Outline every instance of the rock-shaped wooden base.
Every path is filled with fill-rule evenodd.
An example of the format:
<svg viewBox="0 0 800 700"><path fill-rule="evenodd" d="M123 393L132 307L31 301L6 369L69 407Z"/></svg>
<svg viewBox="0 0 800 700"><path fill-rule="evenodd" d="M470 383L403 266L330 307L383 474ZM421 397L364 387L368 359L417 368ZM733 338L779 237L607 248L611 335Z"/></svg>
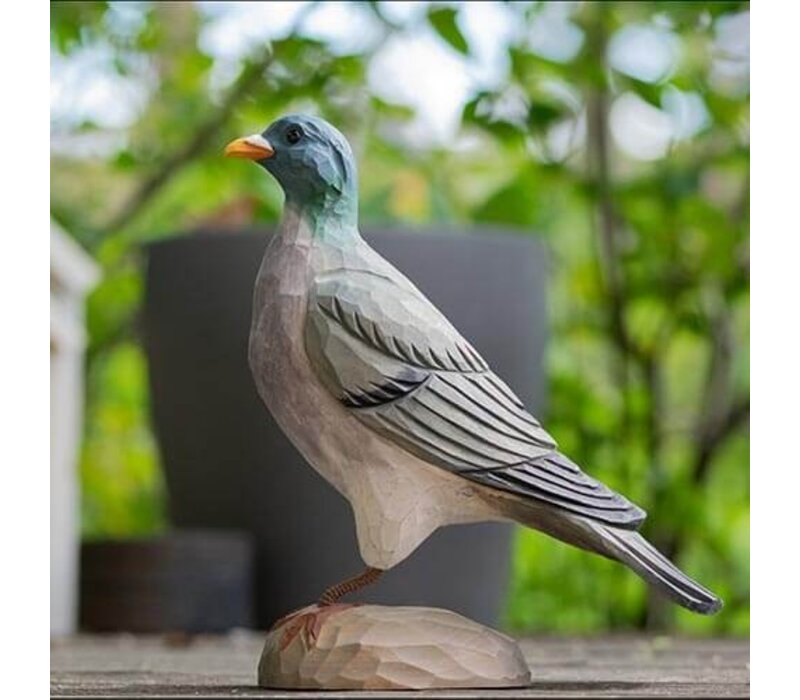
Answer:
<svg viewBox="0 0 800 700"><path fill-rule="evenodd" d="M338 604L324 607L308 606L280 620L269 632L259 665L258 682L261 687L288 689L342 689L353 690L475 688L525 687L530 681L529 669L517 645L511 638L447 610L433 608Z"/></svg>

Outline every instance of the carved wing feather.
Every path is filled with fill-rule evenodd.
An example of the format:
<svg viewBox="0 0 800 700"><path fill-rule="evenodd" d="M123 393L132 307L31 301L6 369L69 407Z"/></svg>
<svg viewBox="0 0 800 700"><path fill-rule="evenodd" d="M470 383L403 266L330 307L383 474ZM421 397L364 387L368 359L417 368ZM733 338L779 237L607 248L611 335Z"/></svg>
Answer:
<svg viewBox="0 0 800 700"><path fill-rule="evenodd" d="M426 461L481 484L617 526L634 527L644 519L644 512L621 496L587 475L557 450L557 444L477 352L424 296L412 287L397 285L390 278L365 272L350 272L323 278L314 285L309 301L305 342L311 363L323 383L362 423Z"/></svg>

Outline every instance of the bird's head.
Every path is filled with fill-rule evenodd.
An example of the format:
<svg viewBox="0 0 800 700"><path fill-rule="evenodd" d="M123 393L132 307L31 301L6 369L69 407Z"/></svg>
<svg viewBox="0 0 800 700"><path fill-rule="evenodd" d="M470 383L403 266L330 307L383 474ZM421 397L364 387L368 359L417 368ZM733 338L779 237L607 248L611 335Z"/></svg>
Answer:
<svg viewBox="0 0 800 700"><path fill-rule="evenodd" d="M225 156L245 158L255 161L275 177L289 200L301 205L335 203L342 199L355 202L357 191L357 175L352 151L345 137L335 128L323 119L307 115L296 114L282 117L274 122L261 133L234 140L225 149Z"/></svg>

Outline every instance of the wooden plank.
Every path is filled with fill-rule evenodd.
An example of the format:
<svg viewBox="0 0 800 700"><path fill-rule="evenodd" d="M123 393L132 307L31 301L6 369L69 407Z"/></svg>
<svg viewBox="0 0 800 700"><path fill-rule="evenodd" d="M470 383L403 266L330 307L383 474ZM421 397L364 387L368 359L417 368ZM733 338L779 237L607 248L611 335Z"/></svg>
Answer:
<svg viewBox="0 0 800 700"><path fill-rule="evenodd" d="M419 697L463 698L480 697L570 698L642 697L649 698L749 698L749 641L741 639L693 639L635 636L613 636L587 639L543 637L522 639L521 646L532 670L533 686L521 691L481 691L393 692L392 698ZM264 636L256 632L237 631L228 635L187 637L175 636L85 635L56 640L51 643L51 694L56 697L102 696L107 697L216 697L307 698L319 696L313 693L271 691L256 687L256 669ZM325 697L385 697L379 693L330 693Z"/></svg>

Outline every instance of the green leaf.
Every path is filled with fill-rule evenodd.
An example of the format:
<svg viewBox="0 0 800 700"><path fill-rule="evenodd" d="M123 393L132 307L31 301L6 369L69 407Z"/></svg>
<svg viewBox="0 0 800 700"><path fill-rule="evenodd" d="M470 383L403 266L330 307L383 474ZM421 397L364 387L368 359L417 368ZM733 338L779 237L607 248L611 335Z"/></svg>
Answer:
<svg viewBox="0 0 800 700"><path fill-rule="evenodd" d="M460 53L466 55L469 53L469 45L457 24L456 20L457 10L448 7L432 8L428 13L428 21L441 38L445 40L449 45Z"/></svg>
<svg viewBox="0 0 800 700"><path fill-rule="evenodd" d="M473 213L475 220L483 222L516 226L523 228L531 228L538 222L538 213L535 198L536 187L537 181L530 171L524 171L509 183L505 185L495 192L479 207Z"/></svg>
<svg viewBox="0 0 800 700"><path fill-rule="evenodd" d="M528 125L537 130L543 130L560 119L563 115L563 111L557 106L553 104L535 100L531 105L528 112Z"/></svg>
<svg viewBox="0 0 800 700"><path fill-rule="evenodd" d="M129 150L123 150L118 152L113 160L113 164L116 169L129 171L135 169L138 163L134 154Z"/></svg>
<svg viewBox="0 0 800 700"><path fill-rule="evenodd" d="M516 144L521 143L524 137L524 130L518 125L502 119L496 119L492 117L495 103L499 99L499 95L493 93L482 91L466 104L462 112L462 124L481 128L501 142L508 144Z"/></svg>
<svg viewBox="0 0 800 700"><path fill-rule="evenodd" d="M410 106L391 103L377 96L371 96L371 103L373 110L379 115L388 119L406 121L412 119L415 114L414 109Z"/></svg>
<svg viewBox="0 0 800 700"><path fill-rule="evenodd" d="M74 49L85 43L89 35L97 31L102 20L108 8L108 2L50 2L51 31L51 42L61 54L67 54Z"/></svg>
<svg viewBox="0 0 800 700"><path fill-rule="evenodd" d="M646 102L658 109L662 109L662 85L649 83L631 78L626 82L636 94Z"/></svg>

